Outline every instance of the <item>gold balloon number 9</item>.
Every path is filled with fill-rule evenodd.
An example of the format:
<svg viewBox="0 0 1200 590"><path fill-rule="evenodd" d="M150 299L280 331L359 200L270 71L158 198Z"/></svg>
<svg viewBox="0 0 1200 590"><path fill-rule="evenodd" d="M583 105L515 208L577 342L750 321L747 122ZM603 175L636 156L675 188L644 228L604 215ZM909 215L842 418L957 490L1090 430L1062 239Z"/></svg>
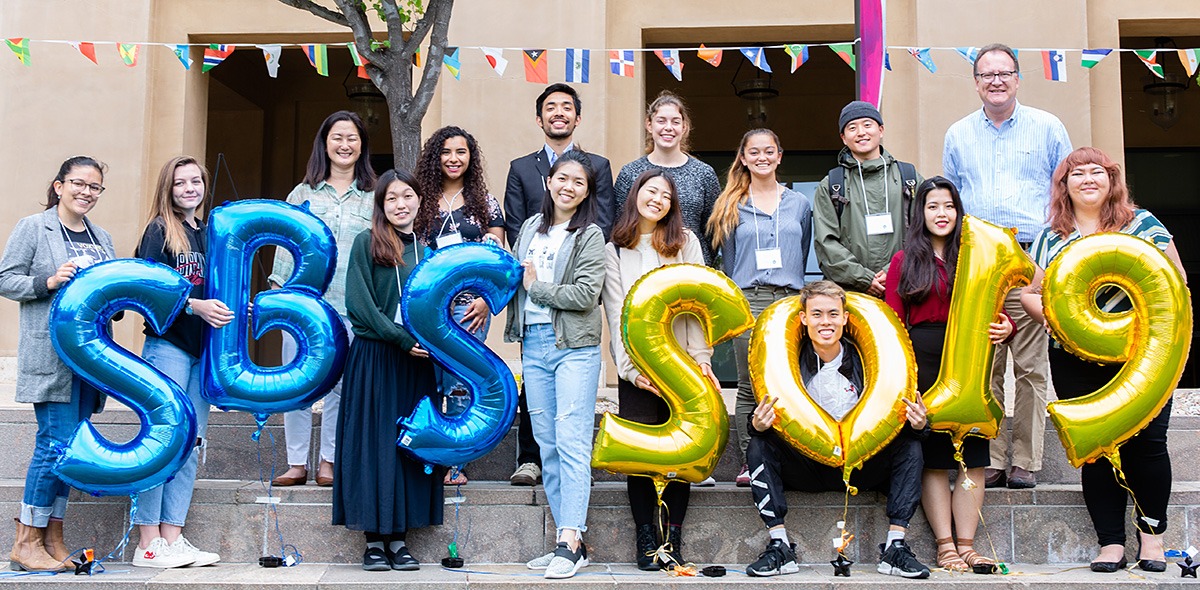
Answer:
<svg viewBox="0 0 1200 590"><path fill-rule="evenodd" d="M711 475L728 441L728 414L719 392L675 338L673 323L678 316L688 314L698 319L710 346L725 341L752 327L754 320L747 301L735 284L724 275L710 268L691 264L675 264L654 269L635 282L625 299L622 312L622 339L634 366L658 388L672 416L665 424L653 425L637 423L606 413L602 418L594 447L592 466L615 472L652 477L660 488L673 479L699 483Z"/></svg>
<svg viewBox="0 0 1200 590"><path fill-rule="evenodd" d="M1096 392L1079 398L1049 403L1048 409L1071 463L1077 467L1105 456L1119 469L1118 447L1142 429L1163 409L1178 382L1189 352L1193 320L1189 292L1180 273L1168 257L1150 243L1128 234L1106 233L1086 237L1066 246L1045 271L1042 295L1046 319L1055 337L1070 353L1096 363L1125 363L1113 380ZM1105 312L1097 307L1096 296L1101 287L1119 286L1128 297L1132 309L1117 313Z"/></svg>

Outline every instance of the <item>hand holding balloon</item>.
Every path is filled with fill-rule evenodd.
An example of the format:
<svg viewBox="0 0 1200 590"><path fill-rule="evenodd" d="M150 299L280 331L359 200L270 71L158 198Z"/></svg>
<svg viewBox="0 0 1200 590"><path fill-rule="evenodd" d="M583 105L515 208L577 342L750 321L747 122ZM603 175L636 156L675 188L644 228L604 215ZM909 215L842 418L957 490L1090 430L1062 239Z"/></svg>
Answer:
<svg viewBox="0 0 1200 590"><path fill-rule="evenodd" d="M214 328L220 328L230 323L235 318L233 313L222 301L215 299L191 299L190 303L193 313Z"/></svg>
<svg viewBox="0 0 1200 590"><path fill-rule="evenodd" d="M1002 314L999 314L996 322L990 323L988 329L989 341L994 345L1001 344L1012 334L1014 327L1008 318Z"/></svg>
<svg viewBox="0 0 1200 590"><path fill-rule="evenodd" d="M75 263L71 261L67 261L60 266L56 270L55 274L47 278L47 288L52 291L57 289L73 278L77 270Z"/></svg>
<svg viewBox="0 0 1200 590"><path fill-rule="evenodd" d="M657 395L661 396L661 392L654 386L650 380L643 375L638 374L633 384L639 388L653 393Z"/></svg>
<svg viewBox="0 0 1200 590"><path fill-rule="evenodd" d="M484 299L476 297L468 306L461 323L465 326L468 331L476 332L484 328L490 313L487 303Z"/></svg>
<svg viewBox="0 0 1200 590"><path fill-rule="evenodd" d="M409 354L417 358L429 358L429 353L424 349L417 343L409 350Z"/></svg>
<svg viewBox="0 0 1200 590"><path fill-rule="evenodd" d="M906 419L911 427L916 430L923 430L927 423L927 410L922 397L917 396L915 401L905 398L901 398L906 407L900 410L902 419Z"/></svg>
<svg viewBox="0 0 1200 590"><path fill-rule="evenodd" d="M755 408L752 417L752 426L760 432L764 432L774 426L777 420L777 416L774 407L779 398L766 395Z"/></svg>
<svg viewBox="0 0 1200 590"><path fill-rule="evenodd" d="M537 281L537 273L532 261L528 259L520 263L523 270L522 280L524 288L527 290Z"/></svg>

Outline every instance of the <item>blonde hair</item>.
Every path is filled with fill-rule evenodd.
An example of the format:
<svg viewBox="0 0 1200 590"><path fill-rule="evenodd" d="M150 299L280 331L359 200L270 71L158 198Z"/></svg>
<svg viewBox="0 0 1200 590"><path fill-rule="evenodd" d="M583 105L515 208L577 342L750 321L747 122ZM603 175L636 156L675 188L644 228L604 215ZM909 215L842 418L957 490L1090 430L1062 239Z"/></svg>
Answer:
<svg viewBox="0 0 1200 590"><path fill-rule="evenodd" d="M749 170L742 162L742 157L749 139L760 134L769 135L773 140L777 149L782 149L777 135L769 129L760 128L750 130L743 135L734 159L727 173L727 181L724 189L715 202L712 213L707 223L707 231L712 237L712 246L717 249L734 233L739 222L738 207L745 202L748 196L751 177Z"/></svg>
<svg viewBox="0 0 1200 590"><path fill-rule="evenodd" d="M183 225L182 212L174 203L173 193L174 173L178 168L188 165L195 165L199 168L206 192L209 185L209 176L207 170L196 158L189 156L178 156L168 161L162 168L158 177L152 204L146 226L148 227L160 218L164 228L164 251L173 254L179 254L190 250L188 235ZM198 209L197 217L201 210L207 210L208 200L207 196Z"/></svg>
<svg viewBox="0 0 1200 590"><path fill-rule="evenodd" d="M660 108L669 105L675 106L679 110L683 123L683 132L679 142L679 149L686 155L690 149L689 138L691 130L691 119L689 111L684 103L682 98L668 90L663 90L647 108L646 117L646 122L649 123ZM653 137L647 132L645 140L645 153L653 153L654 146Z"/></svg>

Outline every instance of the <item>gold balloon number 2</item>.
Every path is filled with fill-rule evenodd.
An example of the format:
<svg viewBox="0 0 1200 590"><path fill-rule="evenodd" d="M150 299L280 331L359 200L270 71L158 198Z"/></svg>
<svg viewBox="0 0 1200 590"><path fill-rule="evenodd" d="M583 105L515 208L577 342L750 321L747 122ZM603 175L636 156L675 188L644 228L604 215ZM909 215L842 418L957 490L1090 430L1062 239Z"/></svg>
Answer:
<svg viewBox="0 0 1200 590"><path fill-rule="evenodd" d="M658 388L672 415L665 424L653 425L637 423L606 413L602 418L593 452L592 466L615 472L653 478L660 492L669 479L699 483L711 475L725 447L729 436L728 413L718 390L676 339L673 324L677 317L687 314L699 320L709 345L715 345L751 328L754 321L748 303L736 285L724 275L710 268L691 264L675 264L661 267L646 274L635 283L627 295L622 309L621 336L634 366Z"/></svg>

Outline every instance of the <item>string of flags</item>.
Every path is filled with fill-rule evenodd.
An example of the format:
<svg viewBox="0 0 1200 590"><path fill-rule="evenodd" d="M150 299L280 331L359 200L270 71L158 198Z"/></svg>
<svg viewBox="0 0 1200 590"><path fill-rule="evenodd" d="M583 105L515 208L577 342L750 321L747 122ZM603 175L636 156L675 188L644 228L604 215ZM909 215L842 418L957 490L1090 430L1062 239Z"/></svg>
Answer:
<svg viewBox="0 0 1200 590"><path fill-rule="evenodd" d="M202 72L207 72L218 66L237 49L257 49L262 52L269 77L277 77L282 48L299 47L313 68L322 76L329 76L328 47L346 47L359 77L369 78L364 67L370 62L359 53L354 43L329 44L307 43L285 44L177 44L138 42L31 40L39 43L68 44L92 63L100 65L96 45L115 45L121 64L136 68L141 46L161 46L171 50L186 71L194 64L190 54L193 47L203 47ZM764 72L773 73L765 55L768 50L782 49L789 58L791 74L809 61L810 47L827 47L852 69L857 69L855 42L797 44L745 47L695 47L660 49L607 49L609 72L618 77L634 78L637 54L653 53L667 70L679 81L683 80L683 53L695 52L698 58L714 67L720 66L725 51L735 51ZM548 52L564 53L564 80L571 83L590 83L591 48L531 49L452 46L444 48L442 65L457 80L461 79L462 49L478 50L491 69L499 76L504 76L509 61L503 56L506 51L521 52L526 81L546 85L549 79ZM1067 78L1067 52L1080 52L1080 67L1092 69L1113 52L1131 52L1157 77L1164 78L1163 65L1158 62L1159 54L1176 52L1189 77L1196 76L1200 79L1200 48L1174 50L1097 48L1093 49L1017 49L1013 51L1038 52L1046 80L1066 82ZM978 53L979 47L918 47L888 46L888 50L905 50L932 74L938 70L932 51L949 51L973 64ZM19 61L26 66L33 65L29 38L8 38L5 43ZM419 48L412 61L416 67L421 67L421 53ZM890 54L885 51L885 68L891 71Z"/></svg>

